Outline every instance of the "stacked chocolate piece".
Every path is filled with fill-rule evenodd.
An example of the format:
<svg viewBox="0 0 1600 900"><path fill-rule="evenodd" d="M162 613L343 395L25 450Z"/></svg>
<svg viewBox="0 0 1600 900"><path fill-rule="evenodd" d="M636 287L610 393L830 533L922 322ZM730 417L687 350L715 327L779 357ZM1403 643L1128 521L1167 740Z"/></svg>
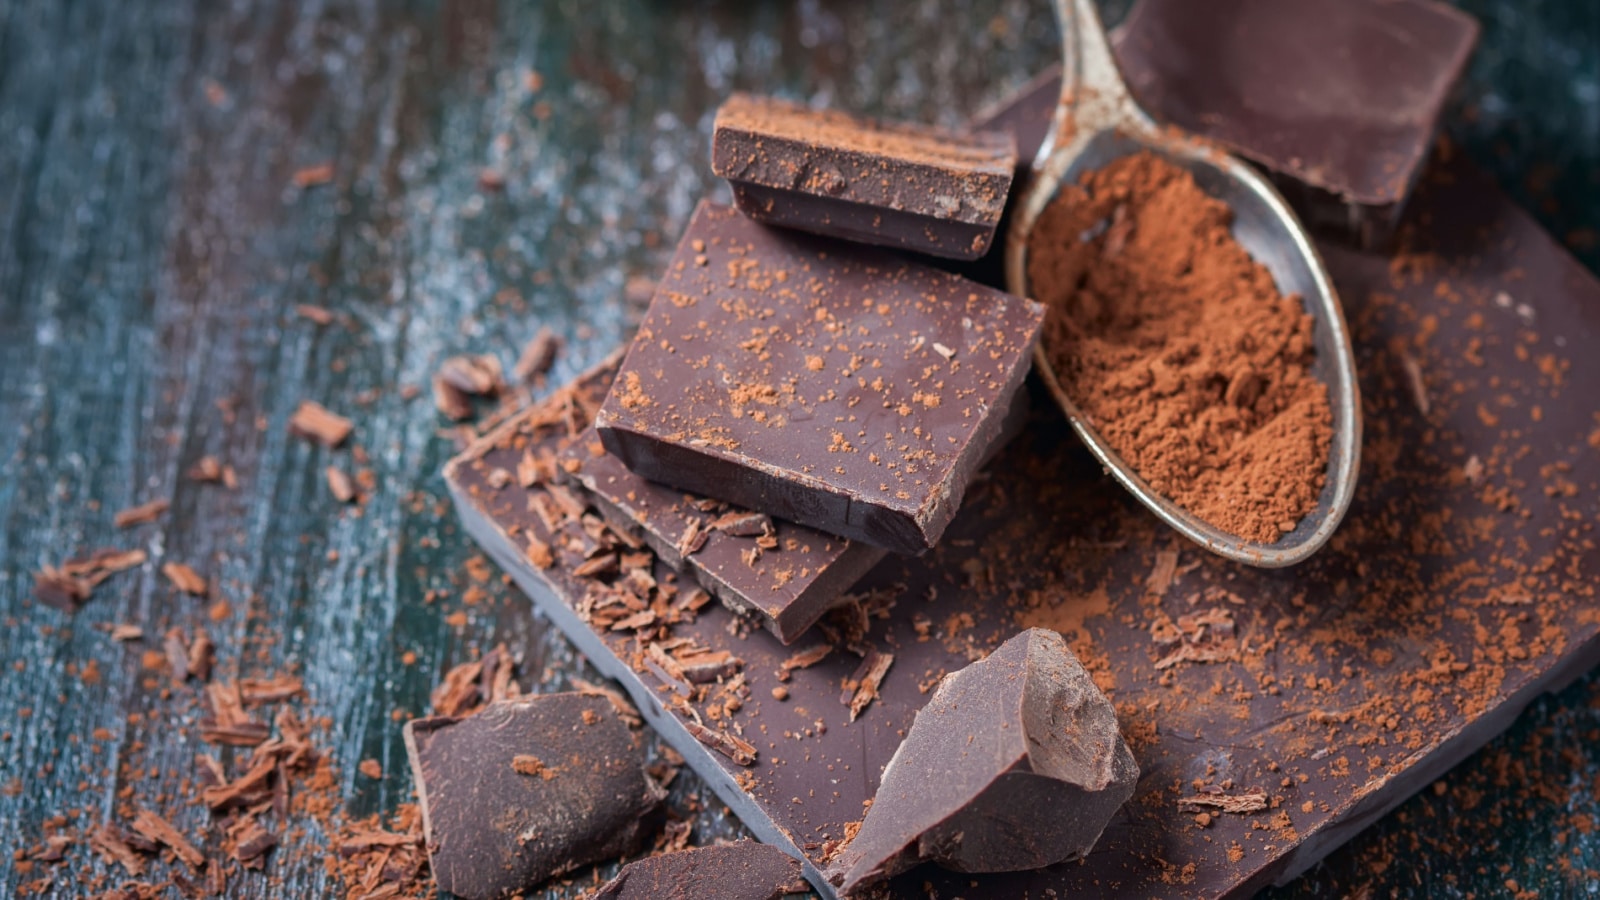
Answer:
<svg viewBox="0 0 1600 900"><path fill-rule="evenodd" d="M1394 732L1406 718L1322 715L1346 679L1364 700L1438 670L1431 650L1460 636L1416 637L1341 670L1321 642L1384 555L1363 540L1332 548L1308 576L1264 575L1206 558L1185 561L1147 516L1100 483L1055 416L1040 416L1005 450L1027 416L1022 385L1043 312L1035 305L941 270L998 252L993 235L1015 180L1045 141L1060 82L1047 73L967 135L893 126L746 97L731 99L717 119L712 166L733 183L736 209L703 202L687 226L632 346L493 432L445 472L468 528L762 840L802 859L805 875L825 897L926 891L971 897L1245 895L1308 864L1471 747ZM1268 169L1314 219L1336 209L1339 236L1370 248L1388 237L1406 204L1476 27L1425 0L1338 3L1339 28L1328 28L1325 3L1248 4L1194 32L1185 4L1141 0L1118 42L1125 75L1154 113L1206 133ZM1443 274L1390 283L1398 257L1321 245L1348 303L1391 289L1405 294L1364 308L1368 358L1380 358L1398 322L1413 321L1442 294ZM1548 239L1500 199L1452 173L1416 216L1507 232L1527 254L1549 258ZM1440 458L1399 448L1363 498L1373 519L1388 521ZM1220 70L1270 74L1273 118L1337 157L1309 159ZM1462 697L1442 733L1483 732L1510 699ZM1326 94L1343 88L1387 99L1343 104L1339 141L1316 141ZM1487 295L1519 261L1478 256L1454 277ZM1578 322L1575 279L1552 277L1552 319ZM1463 508L1438 524L1440 548L1473 544L1453 523L1477 521ZM1590 428L1571 402L1543 399L1545 418ZM1500 453L1467 422L1459 457ZM1168 617L1162 600L1181 580L1187 605ZM1408 583L1394 590L1421 607L1430 589ZM1551 510L1531 492L1529 529ZM1363 380L1389 386L1392 376L1372 362ZM1527 536L1513 523L1495 526L1495 541ZM1404 745L1380 767L1371 746ZM1363 752L1370 778L1340 760ZM1272 62L1285 47L1297 47L1292 67ZM1400 615L1392 602L1363 616Z"/></svg>
<svg viewBox="0 0 1600 900"><path fill-rule="evenodd" d="M871 245L877 244L969 259L987 249L1005 204L1016 162L1013 138L1001 131L959 135L919 126L893 125L736 94L718 113L712 149L713 168L733 181L738 209L703 201L690 221L589 434L561 455L560 476L585 491L608 524L643 541L665 561L739 613L748 614L787 644L798 639L887 553L920 554L937 544L979 467L1025 416L1021 390L1044 314L1040 306Z"/></svg>

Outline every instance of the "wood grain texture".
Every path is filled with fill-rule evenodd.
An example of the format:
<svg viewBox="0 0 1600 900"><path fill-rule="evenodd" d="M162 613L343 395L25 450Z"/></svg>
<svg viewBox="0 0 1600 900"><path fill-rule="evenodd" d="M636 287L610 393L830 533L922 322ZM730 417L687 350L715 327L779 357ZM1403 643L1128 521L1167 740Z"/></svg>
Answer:
<svg viewBox="0 0 1600 900"><path fill-rule="evenodd" d="M455 352L495 352L507 366L541 323L567 338L551 383L575 373L623 339L641 311L624 298L626 279L655 273L697 199L727 194L709 175L705 145L717 100L741 87L953 126L1054 56L1054 29L1042 0L732 3L307 0L281 3L14 0L0 4L0 631L0 816L0 896L22 881L11 851L36 843L45 817L72 809L85 827L112 815L126 786L192 837L203 833L205 814L178 791L195 754L198 708L186 693L168 700L140 660L170 624L210 629L224 676L294 670L306 677L311 711L332 723L320 742L338 759L351 815L391 809L411 793L395 710L419 714L444 667L505 640L540 690L592 672L495 572L486 598L468 605L474 547L455 527L437 472L453 446L425 394L407 402L400 386L424 386L437 363ZM1600 756L1593 680L1535 705L1513 732L1455 772L1450 781L1489 785L1475 806L1462 791L1418 797L1280 895L1504 893L1506 879L1556 894L1572 887L1556 860L1600 869L1600 839L1574 834L1573 816L1595 817ZM1595 266L1600 253L1582 231L1599 226L1600 13L1590 3L1471 1L1487 30L1453 133ZM31 571L102 546L146 548L151 561L102 584L76 617L33 602ZM233 879L231 896L332 894L321 865L278 851L275 886L252 874ZM288 436L284 423L303 398L353 418L352 443L334 451ZM1435 838L1458 817L1505 820L1471 867ZM376 487L357 508L337 503L324 484L325 465L358 471L357 446L368 455ZM183 595L159 574L164 562L186 562L213 583L207 600ZM1494 786L1509 757L1568 798ZM115 530L114 511L159 497L172 505L155 523ZM236 468L237 491L182 474L207 454ZM57 873L58 896L84 893L71 874L99 867L81 847ZM695 819L699 839L739 833L715 804ZM331 162L328 185L294 188L296 170ZM144 641L115 644L102 626L139 623ZM293 313L300 302L332 309L336 321L322 326ZM546 895L576 896L609 866ZM698 788L687 774L673 796L680 809ZM355 771L370 756L387 774L377 782ZM503 190L480 187L483 168L503 174ZM207 604L221 600L229 613L212 622Z"/></svg>

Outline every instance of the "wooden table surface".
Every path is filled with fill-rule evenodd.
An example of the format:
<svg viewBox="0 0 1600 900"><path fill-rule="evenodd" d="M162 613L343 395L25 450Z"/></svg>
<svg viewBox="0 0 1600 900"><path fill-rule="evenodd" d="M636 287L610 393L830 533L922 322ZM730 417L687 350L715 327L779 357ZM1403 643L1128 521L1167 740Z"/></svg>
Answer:
<svg viewBox="0 0 1600 900"><path fill-rule="evenodd" d="M411 796L400 732L445 668L503 640L521 657L525 684L551 690L589 669L519 595L493 578L487 597L472 589L475 549L455 525L438 472L454 445L423 388L437 363L454 352L494 353L508 364L541 323L568 340L552 379L570 376L625 338L642 309L623 287L661 265L696 199L726 190L709 176L705 148L715 104L734 88L777 92L869 112L954 125L1049 62L1057 42L1045 0L532 3L303 0L290 2L13 0L0 6L0 649L0 897L25 880L13 852L36 844L47 817L70 811L81 828L115 815L125 788L198 836L207 814L181 798L197 749L197 705L167 695L142 660L170 625L210 630L224 676L296 671L307 680L307 708L330 723L318 742L337 760L349 816L393 809ZM1521 890L1593 895L1600 861L1600 681L1593 677L1534 705L1513 730L1276 896L1499 896ZM1586 2L1471 0L1486 33L1450 132L1592 267L1600 263L1600 10ZM73 617L32 600L34 570L104 546L146 549L150 562L109 579ZM333 894L322 866L281 851L267 871L233 878L230 896ZM314 399L355 419L354 445L331 451L287 435L284 423L302 399ZM359 507L337 504L322 480L328 464L371 471L374 485ZM80 845L55 872L57 896L78 896L100 864ZM186 562L213 582L206 600L178 593L158 570L167 561ZM158 497L172 504L156 523L116 530L114 511ZM237 489L184 477L207 454L234 467ZM701 841L739 831L712 799L694 821ZM326 162L332 181L299 189L294 173ZM112 623L140 624L144 641L115 643ZM294 314L296 303L334 311L326 326ZM673 793L680 808L701 789L686 772ZM593 872L544 896L577 896ZM366 758L382 763L381 780L357 773ZM483 186L484 169L504 176L503 190ZM314 848L326 838L313 826L298 840Z"/></svg>

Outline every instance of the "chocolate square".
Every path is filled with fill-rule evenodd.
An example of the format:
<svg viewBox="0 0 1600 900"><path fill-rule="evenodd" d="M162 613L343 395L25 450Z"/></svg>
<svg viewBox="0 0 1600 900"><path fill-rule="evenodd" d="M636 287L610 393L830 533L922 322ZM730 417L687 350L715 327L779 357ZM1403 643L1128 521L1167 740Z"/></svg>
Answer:
<svg viewBox="0 0 1600 900"><path fill-rule="evenodd" d="M934 545L953 516L1028 369L1044 313L1039 305L879 251L767 228L727 207L703 202L694 215L595 423L603 444L631 470L647 478L897 552L916 554Z"/></svg>

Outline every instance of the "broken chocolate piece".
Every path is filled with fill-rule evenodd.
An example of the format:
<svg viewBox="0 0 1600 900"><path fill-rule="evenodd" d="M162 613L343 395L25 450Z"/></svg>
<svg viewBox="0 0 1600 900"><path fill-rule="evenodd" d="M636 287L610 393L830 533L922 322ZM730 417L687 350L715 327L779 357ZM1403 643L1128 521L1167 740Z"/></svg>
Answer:
<svg viewBox="0 0 1600 900"><path fill-rule="evenodd" d="M975 259L989 250L1010 190L1016 159L1015 144L1008 134L996 132L957 133L920 125L881 122L831 110L820 110L777 99L735 93L719 108L714 127L711 162L714 173L730 181L739 210L760 221L830 236L957 259Z"/></svg>
<svg viewBox="0 0 1600 900"><path fill-rule="evenodd" d="M353 424L349 419L331 411L314 401L303 400L289 421L288 428L292 435L316 442L330 448L335 448L343 444L353 431Z"/></svg>
<svg viewBox="0 0 1600 900"><path fill-rule="evenodd" d="M986 658L946 677L928 704L918 712L905 739L884 770L879 791L857 834L833 866L828 879L846 895L927 860L961 872L997 872L1035 869L1087 855L1114 814L1132 796L1140 771L1120 732L1113 707L1057 632L1034 628L1012 637Z"/></svg>
<svg viewBox="0 0 1600 900"><path fill-rule="evenodd" d="M654 830L653 816L666 794L646 772L642 737L622 723L607 700L571 692L497 701L467 718L437 717L414 720L405 726L404 738L419 797L430 861L440 888L471 900L494 898L524 890L578 866L631 852ZM516 770L512 761L524 754L537 757L554 776L530 778Z"/></svg>
<svg viewBox="0 0 1600 900"><path fill-rule="evenodd" d="M778 900L791 893L809 893L809 886L802 877L800 862L772 846L750 841L740 841L736 843L682 850L631 862L593 895L589 900Z"/></svg>
<svg viewBox="0 0 1600 900"><path fill-rule="evenodd" d="M1043 317L1042 306L882 253L763 227L727 208L703 202L691 222L610 393L594 420L602 442L628 469L647 478L897 552L918 554L935 544L952 517L1026 374Z"/></svg>
<svg viewBox="0 0 1600 900"><path fill-rule="evenodd" d="M796 639L841 598L851 584L886 555L882 549L741 509L729 509L718 515L698 508L697 498L636 475L605 450L592 428L562 454L558 471L584 487L594 505L612 528L642 540L664 561L690 575L732 610L756 614L764 626L786 643ZM744 556L766 534L774 546L750 564ZM682 553L691 529L701 542L693 554Z"/></svg>
<svg viewBox="0 0 1600 900"><path fill-rule="evenodd" d="M1469 14L1433 0L1223 0L1206 4L1184 0L1140 0L1119 32L1117 57L1130 89L1151 116L1222 144L1269 170L1308 226L1353 237L1364 248L1388 241L1431 149L1441 113L1473 50L1480 28Z"/></svg>

